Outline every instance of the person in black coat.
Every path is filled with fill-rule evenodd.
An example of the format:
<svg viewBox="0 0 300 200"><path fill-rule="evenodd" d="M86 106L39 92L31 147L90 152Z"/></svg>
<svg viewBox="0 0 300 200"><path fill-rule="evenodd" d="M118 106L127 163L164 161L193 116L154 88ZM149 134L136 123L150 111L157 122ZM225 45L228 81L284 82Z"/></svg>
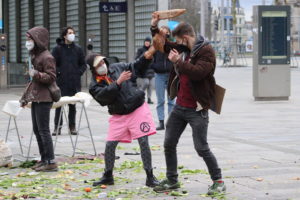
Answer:
<svg viewBox="0 0 300 200"><path fill-rule="evenodd" d="M150 68L150 65L146 70L142 71L142 72L137 69L135 69L137 78L137 82L138 88L144 91L147 90L148 104L153 104L152 99L151 101L152 92L154 84L154 70ZM144 46L138 49L135 59L137 59L146 52L149 48L151 44L151 39L150 37L146 37L144 41Z"/></svg>
<svg viewBox="0 0 300 200"><path fill-rule="evenodd" d="M81 91L81 77L84 73L86 69L85 56L83 51L81 47L74 43L75 37L75 32L72 27L68 26L62 30L61 37L57 39L57 46L53 49L52 54L56 61L57 84L60 87L62 96L74 96L76 93ZM76 126L76 105L69 104L69 114L68 116L70 133L73 135L77 135ZM61 132L62 118L59 126L58 124L61 108L57 108L55 113L55 117L54 121L55 125L55 129L52 135L56 135L57 129L60 136Z"/></svg>
<svg viewBox="0 0 300 200"><path fill-rule="evenodd" d="M134 139L138 140L140 147L143 166L147 176L146 181L146 186L153 187L158 185L159 183L153 173L151 150L149 144L148 137L156 133L155 126L149 106L145 101L145 94L142 90L138 89L135 80L135 69L139 69L142 73L146 69L151 62L152 56L155 50L151 54L151 49L150 49L132 63L117 63L109 64L106 58L96 53L90 54L86 59L92 74L92 78L89 89L90 93L97 102L102 106L108 106L108 113L112 115L109 120L109 127L106 141L105 154L105 171L101 179L94 182L92 186L105 185L113 185L114 183L113 173L115 157L115 153L118 143L123 142L129 143Z"/></svg>

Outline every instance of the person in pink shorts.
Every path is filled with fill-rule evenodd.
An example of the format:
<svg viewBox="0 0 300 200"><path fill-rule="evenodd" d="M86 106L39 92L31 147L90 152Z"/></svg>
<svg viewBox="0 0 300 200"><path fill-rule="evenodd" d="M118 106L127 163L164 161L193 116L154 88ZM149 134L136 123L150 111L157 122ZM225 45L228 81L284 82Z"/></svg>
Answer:
<svg viewBox="0 0 300 200"><path fill-rule="evenodd" d="M98 103L102 106L108 106L108 112L112 115L109 120L109 128L105 150L105 171L101 179L93 183L93 186L103 185L114 185L113 171L115 158L115 151L118 144L120 142L130 143L132 140L137 139L140 146L143 165L147 176L146 181L146 186L153 187L157 186L159 183L153 173L151 153L148 140L148 136L156 133L155 125L148 105L145 101L145 93L137 88L136 80L134 69L146 70L148 65L151 63L151 57L146 53L132 63L119 63L109 64L104 56L94 53L90 54L87 58L87 63L90 67L92 74L92 80L89 88L89 92Z"/></svg>

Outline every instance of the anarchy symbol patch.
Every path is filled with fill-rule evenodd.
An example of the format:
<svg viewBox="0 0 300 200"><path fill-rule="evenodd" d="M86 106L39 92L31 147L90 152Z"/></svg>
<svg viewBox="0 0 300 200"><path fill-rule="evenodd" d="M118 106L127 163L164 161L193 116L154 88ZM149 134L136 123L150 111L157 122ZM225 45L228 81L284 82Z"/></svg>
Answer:
<svg viewBox="0 0 300 200"><path fill-rule="evenodd" d="M149 132L150 131L150 127L149 123L145 122L142 122L140 125L140 130L145 133Z"/></svg>

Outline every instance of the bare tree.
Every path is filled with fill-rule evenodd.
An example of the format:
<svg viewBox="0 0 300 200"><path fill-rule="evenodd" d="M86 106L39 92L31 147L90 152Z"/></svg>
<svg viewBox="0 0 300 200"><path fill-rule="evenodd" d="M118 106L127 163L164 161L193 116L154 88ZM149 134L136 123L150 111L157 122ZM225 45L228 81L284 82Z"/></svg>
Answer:
<svg viewBox="0 0 300 200"><path fill-rule="evenodd" d="M188 0L184 1L180 0L169 0L169 9L178 9L183 8L181 9L186 9L187 11L186 13L174 19L174 20L182 22L180 21L182 21L190 23L194 28L196 32L196 33L200 31L200 17L199 13L200 9L200 0Z"/></svg>

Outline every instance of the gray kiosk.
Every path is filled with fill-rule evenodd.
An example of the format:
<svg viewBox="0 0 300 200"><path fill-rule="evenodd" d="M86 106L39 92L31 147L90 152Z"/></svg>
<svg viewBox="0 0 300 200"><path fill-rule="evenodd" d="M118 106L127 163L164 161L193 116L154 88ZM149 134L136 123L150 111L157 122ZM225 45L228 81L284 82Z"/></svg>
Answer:
<svg viewBox="0 0 300 200"><path fill-rule="evenodd" d="M290 95L291 82L290 61L290 6L253 6L253 27L254 25L253 34L254 43L253 64L253 95L256 101L273 100L288 100Z"/></svg>

